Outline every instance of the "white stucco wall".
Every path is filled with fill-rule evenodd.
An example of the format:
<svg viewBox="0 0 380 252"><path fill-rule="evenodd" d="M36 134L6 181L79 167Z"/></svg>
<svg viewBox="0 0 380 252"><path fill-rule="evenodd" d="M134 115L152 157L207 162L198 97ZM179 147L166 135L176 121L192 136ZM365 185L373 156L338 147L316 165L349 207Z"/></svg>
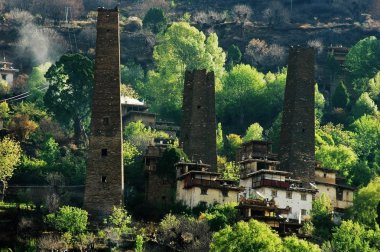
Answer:
<svg viewBox="0 0 380 252"><path fill-rule="evenodd" d="M228 196L224 198L222 191L218 189L210 188L207 189L207 194L203 195L200 187L193 187L189 189L184 189L184 181L182 180L177 181L177 185L176 200L178 201L182 201L188 206L192 208L196 206L201 202L206 202L209 206L215 203L224 204L222 203L238 202L238 191L234 191L232 190L228 191Z"/></svg>

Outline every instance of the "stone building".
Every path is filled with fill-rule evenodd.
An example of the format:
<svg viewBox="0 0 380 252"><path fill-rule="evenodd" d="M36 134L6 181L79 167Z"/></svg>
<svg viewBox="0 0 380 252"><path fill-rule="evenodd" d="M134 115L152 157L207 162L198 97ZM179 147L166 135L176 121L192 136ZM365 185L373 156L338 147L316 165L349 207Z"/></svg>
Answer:
<svg viewBox="0 0 380 252"><path fill-rule="evenodd" d="M208 171L211 167L210 165L201 163L196 163L180 162L176 164L177 178L176 200L182 202L187 206L191 208L198 206L209 206L217 203L221 204L233 202L237 202L239 193L243 190L238 184L238 182L234 181L221 179L221 174L213 171Z"/></svg>
<svg viewBox="0 0 380 252"><path fill-rule="evenodd" d="M186 71L184 87L182 113L182 120L180 141L183 145L183 150L191 160L200 161L210 165L210 171L216 171L217 160L216 147L216 125L215 102L215 78L213 72L206 72L206 70L195 70L193 71Z"/></svg>
<svg viewBox="0 0 380 252"><path fill-rule="evenodd" d="M91 123L91 131L88 155L84 203L84 207L90 214L92 218L99 219L111 213L114 206L119 206L123 205L124 189L122 147L121 112L120 89L120 67L119 22L119 14L117 9L110 9L98 8L95 68L95 76L94 80Z"/></svg>
<svg viewBox="0 0 380 252"><path fill-rule="evenodd" d="M315 182L318 189L317 197L323 193L327 195L330 199L335 212L342 212L353 205L353 199L355 188L347 185L344 180L344 178L338 176L336 170L324 168L317 166L315 176Z"/></svg>
<svg viewBox="0 0 380 252"><path fill-rule="evenodd" d="M314 181L315 171L315 117L314 113L315 105L315 89L314 70L315 52L313 48L289 48L288 68L285 91L284 104L280 137L280 146L279 155L281 163L281 170L292 172L293 178L302 180L307 184Z"/></svg>
<svg viewBox="0 0 380 252"><path fill-rule="evenodd" d="M13 63L5 61L5 57L3 61L0 61L0 75L1 79L6 81L11 86L13 85L14 77L14 75L20 70L13 68Z"/></svg>
<svg viewBox="0 0 380 252"><path fill-rule="evenodd" d="M172 204L175 200L175 196L176 184L172 182L168 179L157 174L157 165L165 150L172 144L172 140L166 139L157 138L146 148L144 156L144 162L145 184L145 197L146 201L153 204L168 205Z"/></svg>

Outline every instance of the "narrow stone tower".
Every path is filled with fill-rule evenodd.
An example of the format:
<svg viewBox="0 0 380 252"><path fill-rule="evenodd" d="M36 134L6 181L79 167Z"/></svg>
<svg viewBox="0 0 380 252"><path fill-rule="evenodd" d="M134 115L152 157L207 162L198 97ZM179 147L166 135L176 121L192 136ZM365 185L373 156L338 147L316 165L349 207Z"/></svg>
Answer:
<svg viewBox="0 0 380 252"><path fill-rule="evenodd" d="M315 172L315 116L314 112L315 106L315 89L314 70L315 52L313 48L289 48L288 66L282 122L280 137L280 148L279 155L281 163L281 169L287 171L292 172L294 178L300 179L305 182L314 182Z"/></svg>
<svg viewBox="0 0 380 252"><path fill-rule="evenodd" d="M206 70L195 70L191 71L186 71L185 76L183 99L182 114L181 137L180 137L184 152L188 155L189 158L197 162L201 160L203 163L211 165L211 170L216 171L217 158L216 151L216 125L215 102L215 78L213 72L206 72Z"/></svg>
<svg viewBox="0 0 380 252"><path fill-rule="evenodd" d="M91 132L88 155L84 207L91 214L92 218L97 219L101 218L111 213L114 206L119 206L123 204L123 192L124 186L123 175L122 142L121 113L120 90L120 71L119 16L117 8L109 10L102 8L98 8L95 68L95 75L93 91L91 127Z"/></svg>

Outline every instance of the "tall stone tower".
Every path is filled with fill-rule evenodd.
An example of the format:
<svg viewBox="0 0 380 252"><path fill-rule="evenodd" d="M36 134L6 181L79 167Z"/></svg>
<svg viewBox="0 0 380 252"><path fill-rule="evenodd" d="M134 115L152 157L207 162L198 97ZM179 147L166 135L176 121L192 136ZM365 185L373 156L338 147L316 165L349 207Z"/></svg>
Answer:
<svg viewBox="0 0 380 252"><path fill-rule="evenodd" d="M203 163L211 165L211 170L216 171L217 156L216 153L216 125L215 102L215 78L213 72L206 72L206 70L195 70L191 71L186 71L185 78L183 98L182 115L181 136L180 138L183 145L183 149L190 159L198 162L200 159Z"/></svg>
<svg viewBox="0 0 380 252"><path fill-rule="evenodd" d="M315 116L314 112L315 106L315 89L314 70L315 52L313 48L289 48L288 66L282 122L280 137L280 148L279 155L281 163L281 169L287 171L292 172L294 177L305 182L314 182L315 172Z"/></svg>
<svg viewBox="0 0 380 252"><path fill-rule="evenodd" d="M120 206L123 202L123 191L124 187L122 149L121 107L120 96L120 71L119 16L117 8L109 10L102 8L98 8L95 71L92 106L91 129L87 166L87 172L84 203L84 207L91 214L94 219L102 218L112 212L113 206Z"/></svg>

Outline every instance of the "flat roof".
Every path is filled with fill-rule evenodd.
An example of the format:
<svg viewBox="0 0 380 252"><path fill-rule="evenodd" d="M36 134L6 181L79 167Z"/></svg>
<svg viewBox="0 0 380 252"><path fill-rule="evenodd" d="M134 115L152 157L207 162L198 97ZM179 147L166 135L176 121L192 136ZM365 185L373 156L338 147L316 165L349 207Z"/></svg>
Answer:
<svg viewBox="0 0 380 252"><path fill-rule="evenodd" d="M264 169L260 170L250 173L247 174L247 176L254 175L262 173L278 174L281 175L290 175L291 173L289 172L277 170L271 170Z"/></svg>

